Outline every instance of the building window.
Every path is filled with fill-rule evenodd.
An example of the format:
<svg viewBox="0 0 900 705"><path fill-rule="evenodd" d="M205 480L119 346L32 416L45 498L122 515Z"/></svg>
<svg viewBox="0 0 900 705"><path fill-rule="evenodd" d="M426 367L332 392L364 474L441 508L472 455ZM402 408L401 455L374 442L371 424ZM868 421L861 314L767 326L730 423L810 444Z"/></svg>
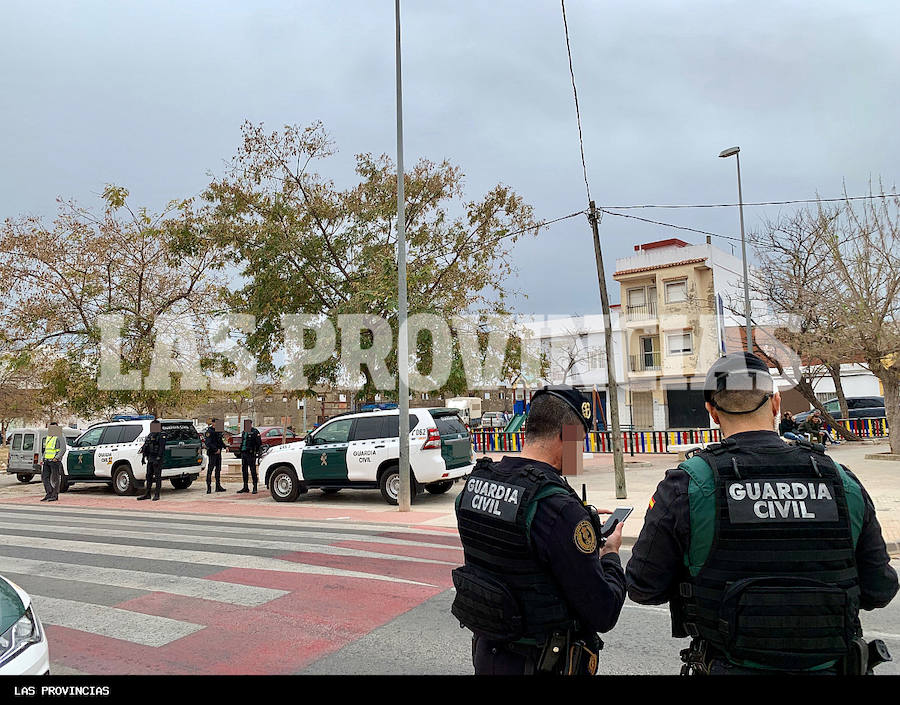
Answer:
<svg viewBox="0 0 900 705"><path fill-rule="evenodd" d="M501 400L505 399L505 393L503 392L499 392L499 399Z"/></svg>
<svg viewBox="0 0 900 705"><path fill-rule="evenodd" d="M678 333L667 334L667 354L671 355L688 354L693 352L692 335L692 331L685 331Z"/></svg>
<svg viewBox="0 0 900 705"><path fill-rule="evenodd" d="M605 348L602 346L596 346L589 349L588 354L588 361L589 369L603 369L605 366Z"/></svg>
<svg viewBox="0 0 900 705"><path fill-rule="evenodd" d="M423 392L421 395L421 399L423 400L427 400L429 399L429 395L427 392Z"/></svg>
<svg viewBox="0 0 900 705"><path fill-rule="evenodd" d="M687 301L687 279L682 280L665 282L665 295L667 303L679 303Z"/></svg>
<svg viewBox="0 0 900 705"><path fill-rule="evenodd" d="M484 394L484 398L485 400L489 400L490 398L490 394L489 392L485 392Z"/></svg>

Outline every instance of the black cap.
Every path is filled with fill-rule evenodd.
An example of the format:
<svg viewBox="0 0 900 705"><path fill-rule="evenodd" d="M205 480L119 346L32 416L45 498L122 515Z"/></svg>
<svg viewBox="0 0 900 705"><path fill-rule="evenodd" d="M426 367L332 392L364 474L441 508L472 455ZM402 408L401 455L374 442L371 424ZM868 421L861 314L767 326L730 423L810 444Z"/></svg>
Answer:
<svg viewBox="0 0 900 705"><path fill-rule="evenodd" d="M774 382L768 367L761 359L745 351L738 353L732 353L719 358L710 368L706 376L704 387L704 399L714 407L731 414L743 413L751 413L762 406L773 394ZM736 412L721 408L713 401L713 397L716 393L725 390L758 390L765 396L755 410Z"/></svg>
<svg viewBox="0 0 900 705"><path fill-rule="evenodd" d="M578 416L587 431L591 429L592 411L591 404L585 400L582 394L572 386L568 385L552 385L546 386L534 393L531 400L531 404L544 393L555 397L566 403Z"/></svg>

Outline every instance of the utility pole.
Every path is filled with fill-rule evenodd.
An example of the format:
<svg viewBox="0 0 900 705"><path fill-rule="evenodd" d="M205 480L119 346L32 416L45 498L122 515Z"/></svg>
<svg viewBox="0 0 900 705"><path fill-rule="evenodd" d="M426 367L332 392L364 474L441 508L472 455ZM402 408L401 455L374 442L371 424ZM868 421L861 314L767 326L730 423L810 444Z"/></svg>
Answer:
<svg viewBox="0 0 900 705"><path fill-rule="evenodd" d="M397 204L398 218L397 222L398 240L397 244L398 272L398 337L399 419L399 482L398 503L400 512L409 512L411 508L411 492L409 454L409 408L408 371L409 363L407 329L407 316L408 312L407 293L404 174L403 153L401 49L400 0L395 1L396 48L397 147Z"/></svg>
<svg viewBox="0 0 900 705"><path fill-rule="evenodd" d="M611 433L612 448L614 461L616 498L621 499L627 498L624 468L624 453L619 420L618 397L615 369L615 360L613 348L613 339L610 308L598 229L598 221L595 202L591 199L588 218L592 229L596 263L601 297L604 325L608 381L608 411L612 426Z"/></svg>

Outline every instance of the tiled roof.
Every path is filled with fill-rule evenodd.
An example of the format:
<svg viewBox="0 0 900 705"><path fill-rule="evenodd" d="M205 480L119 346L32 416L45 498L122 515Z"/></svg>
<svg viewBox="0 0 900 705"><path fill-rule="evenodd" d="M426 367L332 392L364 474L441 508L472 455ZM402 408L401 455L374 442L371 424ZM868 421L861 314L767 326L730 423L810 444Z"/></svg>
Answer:
<svg viewBox="0 0 900 705"><path fill-rule="evenodd" d="M698 263L705 262L707 258L705 257L701 257L692 259L674 262L671 262L644 267L618 271L614 273L613 277L624 275L637 273L659 269Z"/></svg>

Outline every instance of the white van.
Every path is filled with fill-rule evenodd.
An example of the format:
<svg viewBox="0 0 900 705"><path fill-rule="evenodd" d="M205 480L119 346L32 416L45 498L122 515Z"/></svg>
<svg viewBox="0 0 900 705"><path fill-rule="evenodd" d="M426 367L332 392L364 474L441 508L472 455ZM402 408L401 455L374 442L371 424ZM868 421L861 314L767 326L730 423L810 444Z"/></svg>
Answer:
<svg viewBox="0 0 900 705"><path fill-rule="evenodd" d="M6 471L7 474L15 474L21 483L30 483L35 475L40 476L42 468L44 450L48 430L44 428L25 428L13 430L10 434L9 459ZM72 447L74 440L82 433L78 429L62 428L68 446Z"/></svg>

